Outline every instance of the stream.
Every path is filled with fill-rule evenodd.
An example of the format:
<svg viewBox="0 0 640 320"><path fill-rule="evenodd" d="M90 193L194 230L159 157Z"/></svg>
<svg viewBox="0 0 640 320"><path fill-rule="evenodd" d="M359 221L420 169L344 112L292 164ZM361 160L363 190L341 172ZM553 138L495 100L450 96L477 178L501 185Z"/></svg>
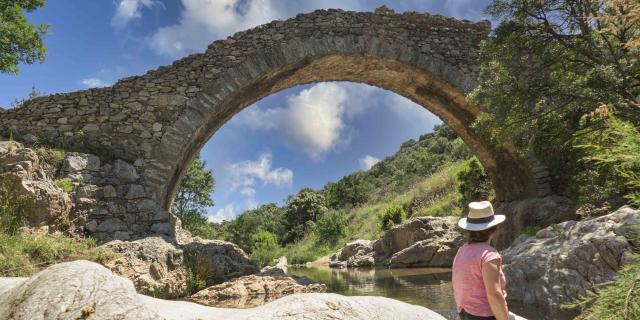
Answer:
<svg viewBox="0 0 640 320"><path fill-rule="evenodd" d="M390 269L331 269L327 267L295 268L290 267L287 273L307 277L327 285L327 292L340 294L348 296L362 295L381 296L395 299L405 302L423 306L441 314L448 319L457 319L455 303L451 283L451 269L443 268L412 268ZM539 311L525 308L518 306L510 305L510 310L529 319L543 319ZM554 316L553 319L570 319L563 316Z"/></svg>

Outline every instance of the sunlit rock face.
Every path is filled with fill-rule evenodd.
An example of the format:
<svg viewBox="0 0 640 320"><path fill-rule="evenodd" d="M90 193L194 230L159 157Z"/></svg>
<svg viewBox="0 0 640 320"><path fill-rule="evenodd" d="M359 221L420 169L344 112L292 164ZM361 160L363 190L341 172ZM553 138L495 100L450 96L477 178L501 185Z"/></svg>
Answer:
<svg viewBox="0 0 640 320"><path fill-rule="evenodd" d="M29 278L0 278L0 319L26 320L69 319L176 320L214 320L235 319L239 320L260 319L270 320L281 319L295 320L345 319L361 320L378 319L444 320L445 318L432 311L425 308L382 297L346 297L341 295L316 293L306 294L294 294L259 307L248 309L228 309L208 307L189 302L161 300L138 294L129 280L115 275L101 265L86 261L76 261L54 265Z"/></svg>
<svg viewBox="0 0 640 320"><path fill-rule="evenodd" d="M535 306L550 313L559 311L561 305L576 302L574 300L592 290L599 284L612 280L621 266L625 263L634 240L634 233L640 221L640 210L624 207L612 213L583 221L568 221L542 229L534 236L523 235L516 239L512 245L502 252L505 273L508 285L508 299L519 302L529 306Z"/></svg>
<svg viewBox="0 0 640 320"><path fill-rule="evenodd" d="M482 112L478 107L467 102L464 95L477 86L479 47L491 29L488 21L474 22L413 12L398 14L384 8L373 12L350 12L339 10L320 10L283 21L275 21L212 43L204 53L192 55L142 75L121 79L114 86L40 97L29 101L19 108L0 111L0 134L24 141L60 146L97 157L79 156L66 162L65 170L75 178L88 179L102 199L85 203L87 231L101 240L136 239L146 235L172 233L172 219L168 213L177 185L188 164L212 135L231 117L256 101L278 91L301 84L325 81L351 81L377 86L405 96L436 114L462 138L492 176L497 197L501 200L519 199L535 195L548 189L536 187L540 179L509 143L503 143L498 151L478 137L471 125ZM100 174L108 176L93 180Z"/></svg>

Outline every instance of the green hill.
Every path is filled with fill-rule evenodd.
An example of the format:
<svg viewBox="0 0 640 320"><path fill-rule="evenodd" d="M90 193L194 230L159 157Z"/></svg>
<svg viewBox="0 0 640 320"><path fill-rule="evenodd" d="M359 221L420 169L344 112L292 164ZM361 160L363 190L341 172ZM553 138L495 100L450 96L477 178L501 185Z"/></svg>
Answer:
<svg viewBox="0 0 640 320"><path fill-rule="evenodd" d="M252 258L261 264L265 264L277 256L284 255L293 263L303 263L328 254L355 238L372 239L381 235L385 228L411 217L429 215L434 216L461 215L461 202L470 197L487 197L491 193L490 184L480 165L460 138L445 125L435 127L433 132L422 135L419 139L404 142L396 153L375 164L371 169L352 173L335 182L329 183L319 190L305 188L290 197L284 206L268 204L244 212L234 220L214 225L217 238L234 242L250 254ZM471 189L470 194L461 195L460 190ZM458 181L457 175L473 182ZM461 184L474 186L465 188Z"/></svg>

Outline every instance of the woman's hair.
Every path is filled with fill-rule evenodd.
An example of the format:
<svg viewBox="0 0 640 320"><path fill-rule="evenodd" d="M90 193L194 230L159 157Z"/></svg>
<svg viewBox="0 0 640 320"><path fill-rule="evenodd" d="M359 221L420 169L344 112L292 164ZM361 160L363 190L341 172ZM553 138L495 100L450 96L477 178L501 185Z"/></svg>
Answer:
<svg viewBox="0 0 640 320"><path fill-rule="evenodd" d="M470 244L473 243L477 243L484 242L488 241L492 235L493 235L497 228L497 226L494 226L490 228L485 230L477 231L468 231L468 241L466 241Z"/></svg>

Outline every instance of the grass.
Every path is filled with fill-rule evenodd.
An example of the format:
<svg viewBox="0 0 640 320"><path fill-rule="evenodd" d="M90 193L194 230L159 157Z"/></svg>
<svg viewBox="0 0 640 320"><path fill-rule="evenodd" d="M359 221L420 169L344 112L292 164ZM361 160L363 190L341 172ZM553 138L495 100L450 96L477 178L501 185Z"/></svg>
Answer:
<svg viewBox="0 0 640 320"><path fill-rule="evenodd" d="M41 147L34 150L39 158L43 160L44 163L46 163L45 170L49 176L53 176L61 166L67 152L63 149L51 148Z"/></svg>
<svg viewBox="0 0 640 320"><path fill-rule="evenodd" d="M103 248L98 247L94 239L74 239L59 233L55 234L31 234L23 232L22 228L27 225L24 212L26 199L17 195L9 189L0 184L0 276L29 276L50 265L62 262L82 259L102 263L106 262L113 257L113 253Z"/></svg>
<svg viewBox="0 0 640 320"><path fill-rule="evenodd" d="M96 262L103 263L113 258L113 253L103 248L97 246L96 242L92 239L78 240L70 238L61 234L50 234L40 235L17 233L12 235L4 233L0 233L0 276L6 277L9 276L14 277L29 276L49 266L57 263L82 259Z"/></svg>
<svg viewBox="0 0 640 320"><path fill-rule="evenodd" d="M72 193L75 187L71 179L67 178L62 178L64 179L58 179L54 181L55 184L62 189L65 193Z"/></svg>

